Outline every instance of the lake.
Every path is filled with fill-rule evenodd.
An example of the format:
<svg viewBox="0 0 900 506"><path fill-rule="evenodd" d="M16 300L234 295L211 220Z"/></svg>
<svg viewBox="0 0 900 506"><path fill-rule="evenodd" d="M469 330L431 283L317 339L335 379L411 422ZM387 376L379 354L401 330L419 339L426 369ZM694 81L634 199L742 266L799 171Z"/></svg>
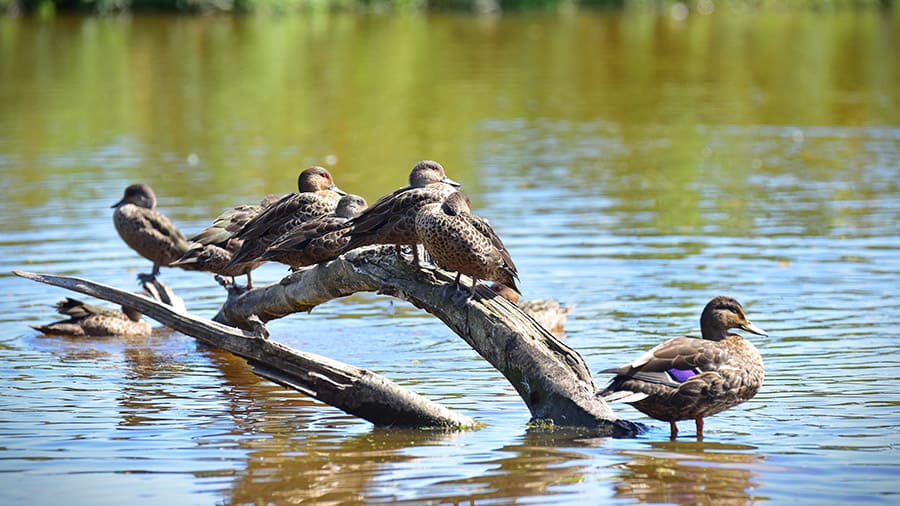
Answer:
<svg viewBox="0 0 900 506"><path fill-rule="evenodd" d="M897 504L900 500L900 185L900 15L875 11L748 12L722 10L680 19L642 9L478 16L465 15L145 16L0 19L0 390L0 504L202 504L293 503L510 504L750 504ZM224 209L295 189L297 172L309 165L326 165L343 189L374 200L400 186L417 159L440 161L471 197L474 213L489 219L518 264L524 298L554 298L576 307L566 325L566 340L595 371L625 363L668 337L697 333L700 310L716 294L734 295L769 337L749 336L764 356L767 381L754 399L706 420L705 438L697 442L692 422L682 422L680 438L670 442L667 426L625 405L613 405L616 415L651 427L637 438L614 439L576 430L528 428L529 412L505 379L435 318L402 301L373 294L357 294L269 324L272 340L365 367L486 424L481 430L455 433L381 429L251 374L245 362L161 327L149 338L69 338L45 336L27 326L54 321L53 303L71 293L11 276L12 269L80 276L131 290L151 264L126 247L114 231L111 206L130 182L147 182L157 191L160 209L189 234L200 230ZM224 290L205 274L164 268L162 276L197 314L211 318L225 298ZM256 284L276 282L288 271L276 263L253 273Z"/></svg>

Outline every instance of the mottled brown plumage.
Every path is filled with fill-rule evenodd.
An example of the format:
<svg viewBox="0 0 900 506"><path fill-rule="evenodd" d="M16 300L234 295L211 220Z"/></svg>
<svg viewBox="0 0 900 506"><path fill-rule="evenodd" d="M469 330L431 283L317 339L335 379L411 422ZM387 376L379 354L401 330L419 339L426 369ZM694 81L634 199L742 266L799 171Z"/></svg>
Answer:
<svg viewBox="0 0 900 506"><path fill-rule="evenodd" d="M252 219L281 198L276 195L267 195L259 205L252 204L240 205L224 212L216 218L212 224L200 232L189 238L190 246L184 255L170 265L188 270L209 272L233 278L242 275L247 275L247 289L252 288L251 271L263 263L262 261L254 260L230 264L235 253L239 251L244 241L236 237L237 233Z"/></svg>
<svg viewBox="0 0 900 506"><path fill-rule="evenodd" d="M310 167L301 172L298 178L298 192L286 195L250 220L235 236L244 242L228 264L230 267L240 263L257 260L275 239L309 219L333 213L339 200L345 193L336 186L330 173L322 167Z"/></svg>
<svg viewBox="0 0 900 506"><path fill-rule="evenodd" d="M471 214L468 199L462 192L456 191L448 196L443 202L425 204L416 215L415 230L425 248L436 264L443 268L457 272L456 284L459 285L460 274L465 274L473 278L470 295L474 295L475 287L479 278L498 282L518 292L515 280L517 276L517 269L504 245L485 219Z"/></svg>
<svg viewBox="0 0 900 506"><path fill-rule="evenodd" d="M289 231L273 242L260 259L280 262L295 268L313 265L336 258L341 248L346 245L350 238L344 225L348 220L360 215L366 208L366 202L363 197L351 194L341 198L334 214L314 218Z"/></svg>
<svg viewBox="0 0 900 506"><path fill-rule="evenodd" d="M415 227L416 214L425 204L442 201L460 185L446 176L444 169L437 161L425 160L417 163L410 172L408 185L382 197L359 216L348 221L346 225L349 229L350 241L341 249L342 253L364 246L374 244L396 244L398 249L403 245L416 245L420 243Z"/></svg>
<svg viewBox="0 0 900 506"><path fill-rule="evenodd" d="M150 323L143 319L141 313L131 308L122 306L121 310L92 305L72 298L64 298L56 304L56 311L68 318L45 325L34 325L33 328L45 334L81 337L85 336L98 337L108 336L141 337L149 335L152 330ZM144 293L154 299L174 306L179 309L183 309L183 301L172 293L170 287L155 279L143 279Z"/></svg>
<svg viewBox="0 0 900 506"><path fill-rule="evenodd" d="M552 332L558 334L564 333L564 328L567 317L574 309L575 305L562 306L559 301L552 299L521 300L520 294L508 287L500 283L493 283L490 288L511 302L515 304L524 312L530 316L543 327Z"/></svg>
<svg viewBox="0 0 900 506"><path fill-rule="evenodd" d="M115 208L113 219L116 230L126 244L141 255L153 262L153 269L148 278L154 278L159 272L160 266L168 266L182 256L188 250L188 242L176 226L164 215L156 209L156 197L152 189L147 184L132 184L126 188L122 199L111 207Z"/></svg>
<svg viewBox="0 0 900 506"><path fill-rule="evenodd" d="M599 395L609 401L627 402L642 412L656 419L670 422L671 437L675 438L678 431L675 421L695 419L698 438L702 438L703 418L713 415L753 397L764 381L764 368L761 356L753 344L737 335L728 333L730 329L737 328L763 336L768 334L748 320L740 304L732 298L720 296L711 300L704 309L701 318L702 338L684 336L671 339L654 348L630 364L602 371L617 374Z"/></svg>

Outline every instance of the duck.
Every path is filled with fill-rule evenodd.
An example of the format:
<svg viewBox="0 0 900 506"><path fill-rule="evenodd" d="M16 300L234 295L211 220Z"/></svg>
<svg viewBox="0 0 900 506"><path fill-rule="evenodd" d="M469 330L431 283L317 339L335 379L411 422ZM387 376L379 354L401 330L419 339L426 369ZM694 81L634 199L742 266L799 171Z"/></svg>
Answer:
<svg viewBox="0 0 900 506"><path fill-rule="evenodd" d="M279 200L282 196L271 194L263 198L260 204L247 204L239 205L222 213L207 227L200 232L188 238L189 248L182 257L169 265L187 270L210 272L223 276L232 277L231 284L234 285L236 276L247 275L247 290L253 289L251 271L263 263L262 261L251 260L230 265L233 256L242 246L244 241L235 236L249 221Z"/></svg>
<svg viewBox="0 0 900 506"><path fill-rule="evenodd" d="M272 243L259 260L274 261L288 265L294 270L337 258L339 250L351 239L343 225L349 220L360 215L367 207L367 201L359 195L349 194L340 199L334 214L314 218L287 232Z"/></svg>
<svg viewBox="0 0 900 506"><path fill-rule="evenodd" d="M142 314L133 308L122 306L121 310L88 304L78 299L67 297L58 302L55 307L57 312L67 318L45 325L32 325L31 327L47 335L59 335L73 337L105 337L110 336L133 337L148 337L152 330L151 324L142 318ZM168 286L156 279L146 279L142 281L145 294L156 300L171 305L177 309L184 310L183 300L174 294Z"/></svg>
<svg viewBox="0 0 900 506"><path fill-rule="evenodd" d="M575 305L562 306L558 300L549 299L522 300L520 294L508 287L500 283L495 282L491 284L490 288L501 296L515 304L524 312L530 316L540 325L551 332L557 334L562 334L568 314L574 310Z"/></svg>
<svg viewBox="0 0 900 506"><path fill-rule="evenodd" d="M242 263L257 260L278 237L309 219L333 213L340 198L347 194L336 185L332 176L328 170L319 166L312 166L299 173L297 184L298 192L286 195L249 220L234 236L243 242L241 246L234 254L227 267L232 268Z"/></svg>
<svg viewBox="0 0 900 506"><path fill-rule="evenodd" d="M365 246L376 244L394 244L399 257L403 245L413 246L413 257L415 264L419 263L417 248L420 241L415 229L416 215L421 207L429 203L440 202L462 185L447 176L444 167L438 162L431 160L421 160L414 165L408 177L408 184L380 198L362 213L345 224L350 238L340 250L340 254Z"/></svg>
<svg viewBox="0 0 900 506"><path fill-rule="evenodd" d="M716 296L705 306L700 317L701 337L682 336L670 339L648 351L629 364L600 372L616 374L599 396L608 402L626 402L652 418L670 423L670 438L674 440L678 435L677 421L694 419L697 439L703 438L704 419L750 399L757 393L764 380L764 365L760 353L750 341L729 331L736 328L762 337L769 334L749 321L740 302L728 296Z"/></svg>
<svg viewBox="0 0 900 506"><path fill-rule="evenodd" d="M520 291L516 284L517 269L508 251L490 225L488 221L471 213L468 197L462 191L454 191L441 202L434 202L423 205L418 212L414 223L417 236L435 263L442 268L457 272L454 285L461 289L460 278L463 273L473 278L469 298L474 296L477 283L479 279L499 282L518 294Z"/></svg>
<svg viewBox="0 0 900 506"><path fill-rule="evenodd" d="M161 266L168 266L182 256L188 250L188 242L180 230L162 213L156 209L157 202L155 193L148 184L139 183L129 185L125 190L122 199L111 206L114 210L113 221L118 234L127 245L145 258L153 262L152 272L148 274L139 274L140 279L153 279L159 274Z"/></svg>

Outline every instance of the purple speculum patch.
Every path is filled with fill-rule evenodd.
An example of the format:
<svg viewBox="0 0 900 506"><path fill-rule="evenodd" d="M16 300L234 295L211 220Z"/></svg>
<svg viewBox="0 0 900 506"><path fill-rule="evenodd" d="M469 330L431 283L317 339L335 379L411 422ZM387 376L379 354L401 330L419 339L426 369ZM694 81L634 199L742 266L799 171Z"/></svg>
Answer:
<svg viewBox="0 0 900 506"><path fill-rule="evenodd" d="M683 370L672 368L666 371L672 378L678 382L684 382L692 377L698 373L694 370Z"/></svg>

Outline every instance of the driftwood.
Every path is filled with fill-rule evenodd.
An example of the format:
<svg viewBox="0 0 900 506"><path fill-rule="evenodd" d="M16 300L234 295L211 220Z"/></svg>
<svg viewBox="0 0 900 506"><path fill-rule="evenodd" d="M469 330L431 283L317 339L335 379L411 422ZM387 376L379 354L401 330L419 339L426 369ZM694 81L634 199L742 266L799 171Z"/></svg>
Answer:
<svg viewBox="0 0 900 506"><path fill-rule="evenodd" d="M299 391L380 426L435 427L457 429L471 428L477 425L471 418L456 413L403 388L380 375L318 355L298 351L267 339L267 334L261 324L253 332L238 329L183 312L144 296L91 281L77 278L13 271L18 276L68 289L131 307L171 328L211 345L225 350L248 360L256 374Z"/></svg>
<svg viewBox="0 0 900 506"><path fill-rule="evenodd" d="M603 433L633 434L640 431L639 425L617 419L604 401L594 395L597 389L583 358L514 305L485 286L479 286L474 298L454 297L448 285L453 275L439 269L420 269L397 257L393 247L374 247L352 251L334 260L294 273L277 283L242 293L231 293L213 322L175 310L144 297L83 280L16 272L20 276L70 289L122 304L126 303L167 326L250 360L256 373L379 425L472 427L475 422L420 397L371 372L308 353L299 352L261 337L265 330L262 322L309 310L322 303L361 291L375 291L404 299L438 317L508 379L528 407L535 421L561 426L589 427Z"/></svg>

